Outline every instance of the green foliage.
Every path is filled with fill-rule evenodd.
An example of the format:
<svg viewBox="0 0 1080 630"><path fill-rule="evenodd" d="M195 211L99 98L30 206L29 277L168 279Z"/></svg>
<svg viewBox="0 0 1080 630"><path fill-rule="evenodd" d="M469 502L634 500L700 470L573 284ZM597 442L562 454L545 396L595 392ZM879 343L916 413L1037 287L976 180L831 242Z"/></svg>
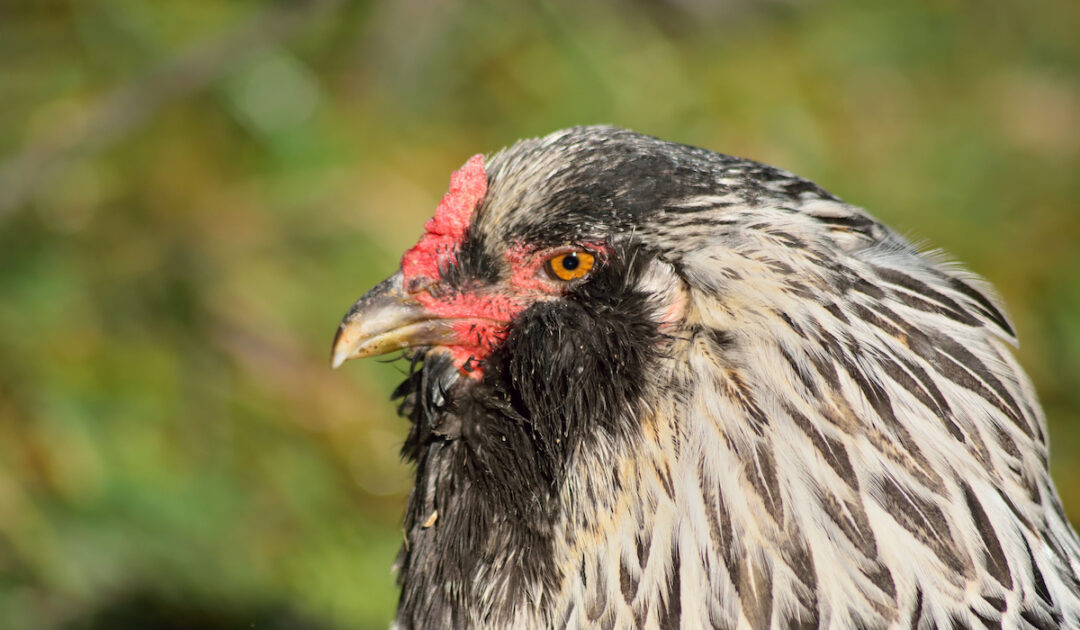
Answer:
<svg viewBox="0 0 1080 630"><path fill-rule="evenodd" d="M364 361L330 373L325 356L337 322L355 297L393 270L443 193L449 173L472 154L571 124L606 122L783 166L808 177L918 239L946 249L998 286L1021 332L1020 358L1036 382L1051 421L1053 471L1071 517L1080 519L1080 163L1078 4L1069 0L1011 3L802 1L474 2L146 2L135 0L18 2L0 7L0 449L0 628L91 627L100 608L227 610L229 619L273 619L272 609L327 627L386 627L396 600L390 568L401 537L398 523L410 477L396 453L405 428L386 399L401 367ZM287 33L259 27L250 42L231 34L291 3L300 17ZM206 52L209 63L183 65L191 50ZM215 50L213 41L248 43ZM107 613L101 627L124 623Z"/></svg>

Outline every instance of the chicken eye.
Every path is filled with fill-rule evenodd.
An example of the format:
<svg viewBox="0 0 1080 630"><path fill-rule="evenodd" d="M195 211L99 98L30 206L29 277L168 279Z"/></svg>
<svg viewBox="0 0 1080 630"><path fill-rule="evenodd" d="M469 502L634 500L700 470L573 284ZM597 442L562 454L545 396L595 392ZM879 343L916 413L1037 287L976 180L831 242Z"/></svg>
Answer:
<svg viewBox="0 0 1080 630"><path fill-rule="evenodd" d="M546 262L546 268L551 278L563 281L569 281L585 277L594 266L595 258L592 254L582 251L573 251L554 256Z"/></svg>

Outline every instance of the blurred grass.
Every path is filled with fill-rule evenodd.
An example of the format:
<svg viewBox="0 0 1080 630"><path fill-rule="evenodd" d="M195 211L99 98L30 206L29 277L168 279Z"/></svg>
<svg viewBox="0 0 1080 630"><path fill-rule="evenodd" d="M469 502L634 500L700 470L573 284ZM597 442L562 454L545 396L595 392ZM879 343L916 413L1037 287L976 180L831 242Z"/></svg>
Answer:
<svg viewBox="0 0 1080 630"><path fill-rule="evenodd" d="M571 124L606 122L779 165L806 176L912 236L947 250L998 286L1019 328L1021 361L1034 378L1051 422L1053 471L1071 518L1080 520L1080 95L1078 87L1080 6L1070 0L899 3L874 7L852 0L749 3L687 0L581 3L551 0L528 3L425 1L269 3L241 2L148 3L137 0L15 1L0 2L0 106L0 217L0 628L57 628L84 620L101 607L146 597L244 612L281 606L328 627L384 628L396 602L390 568L400 537L398 522L410 479L396 452L405 428L386 399L401 368L367 361L330 373L325 356L334 327L353 299L396 267L396 257L414 241L445 188L448 173L469 155ZM213 62L170 75L176 59L224 41ZM299 18L280 34L257 20L287 10ZM119 93L135 108L109 119Z"/></svg>

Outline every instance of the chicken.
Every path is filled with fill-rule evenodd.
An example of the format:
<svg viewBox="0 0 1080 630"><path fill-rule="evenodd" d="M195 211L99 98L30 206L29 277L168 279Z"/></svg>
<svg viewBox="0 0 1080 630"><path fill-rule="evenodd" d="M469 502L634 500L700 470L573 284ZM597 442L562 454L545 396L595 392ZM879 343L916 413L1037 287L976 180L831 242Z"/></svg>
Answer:
<svg viewBox="0 0 1080 630"><path fill-rule="evenodd" d="M449 191L397 272L357 301L338 328L331 363L404 350L413 368L395 394L412 426L402 453L416 465L399 562L397 628L919 628L1080 627L1080 547L1048 473L1046 422L1030 383L1010 352L1016 334L983 281L934 255L923 254L877 220L804 179L767 165L607 127L578 127L520 142L490 157L474 156L452 176Z"/></svg>

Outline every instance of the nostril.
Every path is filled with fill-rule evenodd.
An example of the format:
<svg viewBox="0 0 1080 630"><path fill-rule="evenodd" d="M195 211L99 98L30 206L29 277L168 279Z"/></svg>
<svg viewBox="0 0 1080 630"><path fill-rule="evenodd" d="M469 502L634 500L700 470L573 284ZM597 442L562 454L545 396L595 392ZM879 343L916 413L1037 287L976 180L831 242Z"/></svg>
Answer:
<svg viewBox="0 0 1080 630"><path fill-rule="evenodd" d="M429 280L423 277L415 277L408 280L405 286L406 292L412 294L418 293L422 291L429 290L430 284L431 284Z"/></svg>
<svg viewBox="0 0 1080 630"><path fill-rule="evenodd" d="M444 294L444 290L442 286L439 282L423 276L418 276L407 281L404 288L409 295L426 292L433 298L439 298Z"/></svg>

